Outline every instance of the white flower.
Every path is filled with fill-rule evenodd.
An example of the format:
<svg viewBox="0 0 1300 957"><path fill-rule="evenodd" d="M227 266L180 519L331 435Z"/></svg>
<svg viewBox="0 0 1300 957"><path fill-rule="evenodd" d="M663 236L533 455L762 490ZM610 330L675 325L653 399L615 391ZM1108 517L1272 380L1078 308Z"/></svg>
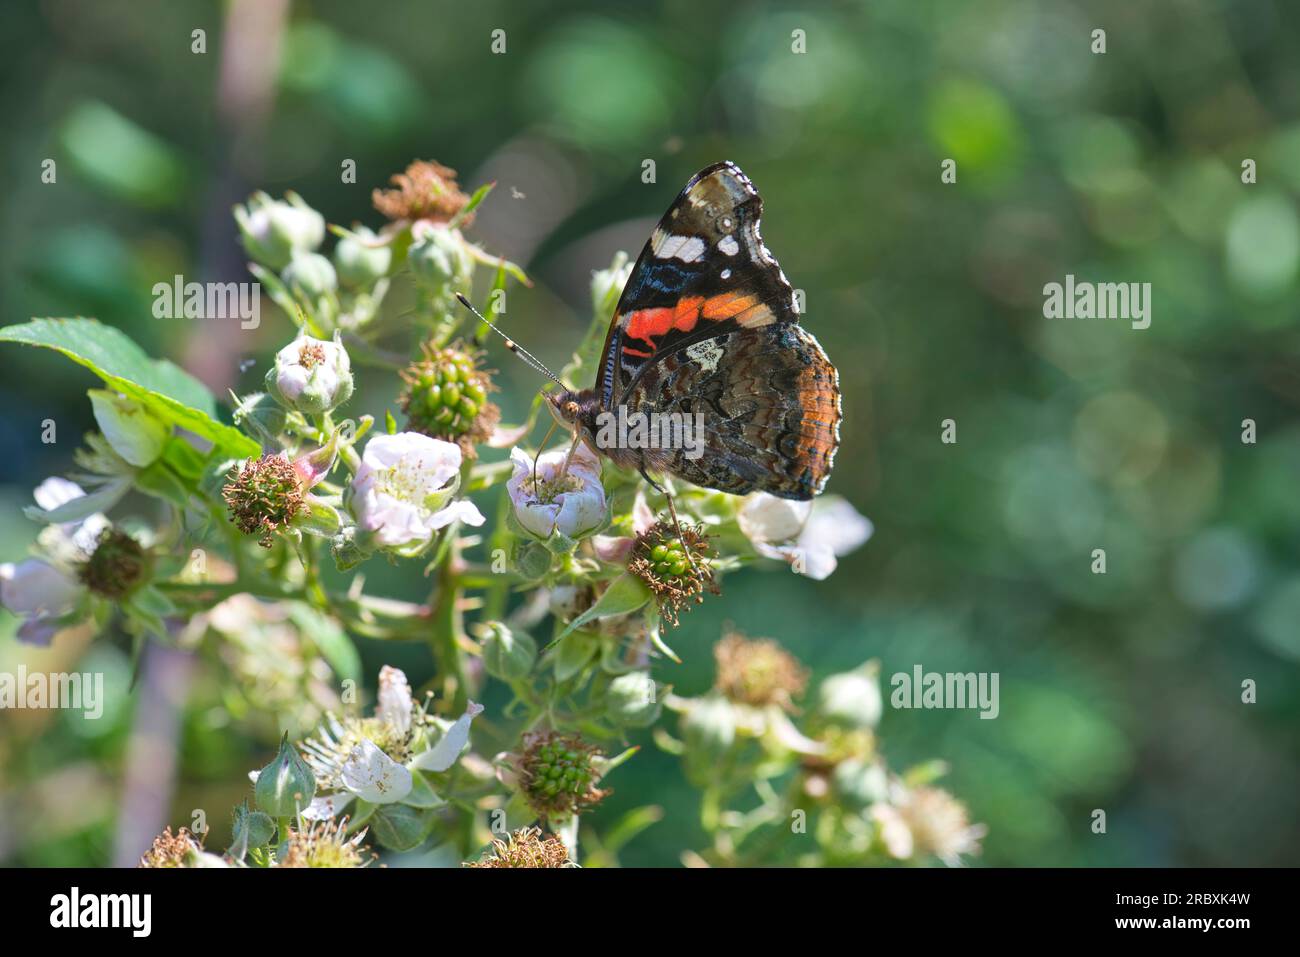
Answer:
<svg viewBox="0 0 1300 957"><path fill-rule="evenodd" d="M569 449L563 448L544 453L535 462L518 446L510 452L515 471L506 484L519 524L529 532L545 540L557 531L572 539L580 539L599 529L605 522L607 509L599 459L586 445L580 443L569 460ZM534 470L538 479L534 485Z"/></svg>
<svg viewBox="0 0 1300 957"><path fill-rule="evenodd" d="M375 718L382 722L382 728L358 718L338 719L331 715L315 737L302 742L304 759L314 772L319 786L330 793L318 793L301 815L308 820L325 820L335 817L358 798L377 804L401 803L410 793L414 785L413 770L443 772L452 766L468 743L471 720L483 711L483 706L470 701L466 711L454 722L428 718L412 697L409 683L402 670L387 666L381 669ZM415 753L403 766L375 742L409 742L411 728L435 723L446 729L433 747ZM417 748L424 733L416 732ZM256 771L250 777L256 780Z"/></svg>
<svg viewBox="0 0 1300 957"><path fill-rule="evenodd" d="M267 372L266 388L287 406L302 412L315 414L330 410L346 401L352 394L354 384L348 353L337 339L330 341L301 336L278 352L272 369Z"/></svg>
<svg viewBox="0 0 1300 957"><path fill-rule="evenodd" d="M362 739L353 749L341 768L341 778L344 788L359 797L372 803L383 804L399 802L410 793L413 781L410 771L393 760L369 739Z"/></svg>
<svg viewBox="0 0 1300 957"><path fill-rule="evenodd" d="M747 497L737 516L739 527L761 555L790 562L794 571L816 580L824 580L835 570L838 557L851 552L866 542L873 533L872 523L840 496L825 496L810 502L789 501L761 491Z"/></svg>
<svg viewBox="0 0 1300 957"><path fill-rule="evenodd" d="M27 617L39 615L57 615L69 610L81 593L82 586L63 571L48 563L38 559L28 559L18 564L6 563L0 566L0 602L13 613Z"/></svg>
<svg viewBox="0 0 1300 957"><path fill-rule="evenodd" d="M147 467L158 459L170 434L168 426L149 412L142 403L108 390L90 390L88 394L96 422L111 448L125 461L138 468Z"/></svg>
<svg viewBox="0 0 1300 957"><path fill-rule="evenodd" d="M403 432L391 435L378 435L368 441L352 485L352 509L360 526L373 534L380 546L395 547L428 542L437 530L458 520L470 525L482 525L485 519L475 506L467 500L449 501L456 490L462 455L458 445L413 432Z"/></svg>

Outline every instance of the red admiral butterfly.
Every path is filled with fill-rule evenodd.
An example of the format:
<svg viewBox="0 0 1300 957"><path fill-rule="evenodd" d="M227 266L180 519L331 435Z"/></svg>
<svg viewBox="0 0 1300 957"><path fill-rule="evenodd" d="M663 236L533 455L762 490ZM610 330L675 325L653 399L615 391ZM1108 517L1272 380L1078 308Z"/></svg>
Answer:
<svg viewBox="0 0 1300 957"><path fill-rule="evenodd" d="M605 342L595 388L546 394L556 417L580 433L588 445L621 466L636 469L657 488L647 471L667 472L697 485L739 495L762 490L787 499L809 500L821 491L828 479L838 442L841 413L837 372L814 337L799 324L793 289L758 234L762 201L756 188L735 164L722 161L693 176L656 227L637 260L621 296ZM601 417L621 409L630 414L703 414L703 454L690 455L682 448L633 448L597 442Z"/></svg>

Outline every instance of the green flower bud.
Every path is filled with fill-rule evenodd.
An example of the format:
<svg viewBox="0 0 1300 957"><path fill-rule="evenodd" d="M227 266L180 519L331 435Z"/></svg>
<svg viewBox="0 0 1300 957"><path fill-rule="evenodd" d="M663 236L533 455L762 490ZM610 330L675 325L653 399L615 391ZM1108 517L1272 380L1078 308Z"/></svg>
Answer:
<svg viewBox="0 0 1300 957"><path fill-rule="evenodd" d="M639 670L618 676L611 682L606 694L606 714L610 721L619 726L630 727L645 727L655 723L663 707L658 699L656 681L647 673Z"/></svg>
<svg viewBox="0 0 1300 957"><path fill-rule="evenodd" d="M473 262L458 231L441 226L426 226L408 251L408 262L417 281L436 293L444 293L449 288L466 288L473 272Z"/></svg>
<svg viewBox="0 0 1300 957"><path fill-rule="evenodd" d="M295 193L286 193L287 202L273 200L267 193L259 192L250 199L246 207L235 206L234 213L245 249L254 260L275 270L283 269L288 265L295 251L307 252L316 249L323 241L325 229L324 218L309 206Z"/></svg>
<svg viewBox="0 0 1300 957"><path fill-rule="evenodd" d="M291 260L281 273L281 280L296 294L313 301L337 290L338 279L333 266L325 256L312 252L294 251Z"/></svg>
<svg viewBox="0 0 1300 957"><path fill-rule="evenodd" d="M546 547L535 542L527 542L520 545L515 557L515 565L521 576L527 579L539 579L549 571L552 559L551 553Z"/></svg>
<svg viewBox="0 0 1300 957"><path fill-rule="evenodd" d="M524 632L512 630L498 622L491 622L486 625L487 632L481 640L482 656L484 667L488 674L505 682L525 678L531 671L537 659L537 647L532 638Z"/></svg>
<svg viewBox="0 0 1300 957"><path fill-rule="evenodd" d="M338 277L345 286L367 288L386 275L391 265L392 255L391 247L387 244L379 245L377 235L366 227L359 227L350 235L340 238L334 249L333 258Z"/></svg>
<svg viewBox="0 0 1300 957"><path fill-rule="evenodd" d="M832 722L843 726L861 728L874 728L879 722L882 712L882 701L878 678L879 666L877 662L871 661L853 671L832 675L823 682L818 691L818 710L823 717Z"/></svg>
<svg viewBox="0 0 1300 957"><path fill-rule="evenodd" d="M274 818L291 817L308 807L315 795L316 781L312 771L295 749L289 744L287 731L283 736L278 755L260 771L255 787L255 799L259 808Z"/></svg>
<svg viewBox="0 0 1300 957"><path fill-rule="evenodd" d="M265 846L270 842L275 833L275 824L269 815L261 811L250 809L246 800L240 805L236 806L233 812L232 839L232 847L244 850Z"/></svg>

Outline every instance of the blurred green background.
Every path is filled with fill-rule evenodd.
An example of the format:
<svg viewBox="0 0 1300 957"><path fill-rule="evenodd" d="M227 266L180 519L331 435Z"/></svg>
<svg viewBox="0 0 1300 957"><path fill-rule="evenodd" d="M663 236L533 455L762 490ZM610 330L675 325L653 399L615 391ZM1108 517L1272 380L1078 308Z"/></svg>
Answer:
<svg viewBox="0 0 1300 957"><path fill-rule="evenodd" d="M713 680L710 648L725 624L782 641L820 676L878 656L884 671L999 671L1002 713L886 711L880 731L891 766L938 757L952 764L949 786L990 829L981 862L996 865L1295 864L1300 856L1300 452L1297 276L1300 260L1300 9L1284 0L876 2L809 5L758 3L237 3L52 0L5 5L1 32L4 202L0 210L0 321L91 314L184 364L217 392L254 386L292 326L266 302L258 331L227 321L153 319L150 289L156 281L247 279L229 207L256 188L298 191L333 223L377 222L369 192L416 157L453 165L467 188L498 180L469 236L526 266L538 287L510 298L512 332L551 365L562 365L586 326L588 277L620 248L633 254L692 171L724 157L739 162L765 195L764 238L807 301L806 322L841 371L845 441L830 486L875 521L876 536L824 583L754 569L728 578L724 596L690 613L672 642L686 662L656 669L681 694L699 693ZM132 859L122 829L190 823L192 808L207 808L217 835L274 735L227 716L209 670L173 660L182 707L177 747L128 754L132 723L168 740L126 691L127 659L115 644L62 637L52 653L18 647L9 616L0 617L0 664L106 670L110 710L97 722L54 711L0 714L0 863L99 864ZM39 479L67 469L79 436L93 425L85 393L93 378L57 357L8 346L0 358L0 559L20 558L37 530L19 512ZM693 793L673 759L649 747L619 771L596 823L651 802L667 814L622 853L624 864L673 865L700 837ZM1042 286L1069 273L1082 279L1153 284L1153 325L1042 318ZM176 790L159 808L122 807L133 761L165 762L176 753ZM495 353L507 421L516 421L538 383L528 368ZM368 676L389 660L422 682L432 670L427 648L361 644ZM419 570L370 568L376 592L413 596ZM391 405L398 383L366 379L358 408ZM40 444L43 418L57 420L60 442ZM1108 834L1090 833L1092 809L1107 810ZM1241 704L1242 680L1258 682L1258 704ZM1107 574L1089 572L1096 547L1107 549ZM945 418L957 420L957 444L939 442ZM957 183L940 183L943 159L957 160ZM1258 163L1258 183L1240 182L1244 158ZM1245 418L1258 423L1258 444L1240 441ZM506 53L489 52L492 30L506 30ZM805 30L807 53L791 53L792 30ZM41 182L44 159L57 161L57 183ZM656 160L657 183L641 182L643 160ZM206 30L206 53L192 53L192 30ZM356 161L356 184L340 182L344 160ZM1091 52L1095 28L1106 30L1106 53Z"/></svg>

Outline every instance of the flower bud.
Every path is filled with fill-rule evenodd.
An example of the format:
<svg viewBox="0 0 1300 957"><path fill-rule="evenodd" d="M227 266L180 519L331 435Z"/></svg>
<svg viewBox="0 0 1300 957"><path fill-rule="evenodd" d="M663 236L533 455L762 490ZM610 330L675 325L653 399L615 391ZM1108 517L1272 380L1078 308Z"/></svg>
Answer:
<svg viewBox="0 0 1300 957"><path fill-rule="evenodd" d="M880 720L883 706L878 678L879 664L873 661L867 663L855 670L830 676L821 685L818 693L820 714L831 722L848 727L865 728L874 728Z"/></svg>
<svg viewBox="0 0 1300 957"><path fill-rule="evenodd" d="M364 227L358 227L352 234L340 238L334 249L333 258L338 277L345 286L367 288L386 275L391 265L392 251L389 245L380 243L375 233Z"/></svg>
<svg viewBox="0 0 1300 957"><path fill-rule="evenodd" d="M245 850L265 846L270 842L275 832L275 824L269 815L262 811L250 809L245 801L233 809L232 846Z"/></svg>
<svg viewBox="0 0 1300 957"><path fill-rule="evenodd" d="M88 394L92 404L92 410L98 426L115 453L131 465L140 468L147 467L160 457L170 433L168 426L149 411L142 403L109 390L90 390Z"/></svg>
<svg viewBox="0 0 1300 957"><path fill-rule="evenodd" d="M332 409L350 398L354 385L348 353L337 339L331 341L302 336L278 352L273 367L266 375L267 390L289 407L308 414L318 414Z"/></svg>
<svg viewBox="0 0 1300 957"><path fill-rule="evenodd" d="M281 275L281 279L294 293L312 301L336 291L339 282L333 266L325 256L312 252L295 251Z"/></svg>
<svg viewBox="0 0 1300 957"><path fill-rule="evenodd" d="M606 715L616 726L631 727L647 727L657 720L662 706L657 697L657 688L654 679L645 671L635 671L615 677L606 692Z"/></svg>
<svg viewBox="0 0 1300 957"><path fill-rule="evenodd" d="M885 770L878 762L853 758L837 764L832 775L832 784L837 794L850 806L856 809L861 809L886 799L888 791L888 782Z"/></svg>
<svg viewBox="0 0 1300 957"><path fill-rule="evenodd" d="M441 226L427 225L408 251L408 263L417 281L427 288L437 293L445 292L449 288L462 288L468 285L473 269L473 262L458 231Z"/></svg>
<svg viewBox="0 0 1300 957"><path fill-rule="evenodd" d="M289 744L287 731L283 736L278 755L259 773L255 787L255 797L258 808L274 818L284 818L293 816L309 806L315 794L316 782L313 772L293 747Z"/></svg>
<svg viewBox="0 0 1300 957"><path fill-rule="evenodd" d="M531 671L537 659L537 646L530 636L521 631L514 631L499 622L490 622L485 626L487 631L481 640L482 658L485 669L489 675L504 681L511 681L525 678Z"/></svg>
<svg viewBox="0 0 1300 957"><path fill-rule="evenodd" d="M295 251L312 251L323 242L325 228L324 218L309 206L296 193L286 193L287 202L274 200L267 194L259 192L250 199L246 207L235 206L234 214L245 250L257 262L278 271L288 265Z"/></svg>

